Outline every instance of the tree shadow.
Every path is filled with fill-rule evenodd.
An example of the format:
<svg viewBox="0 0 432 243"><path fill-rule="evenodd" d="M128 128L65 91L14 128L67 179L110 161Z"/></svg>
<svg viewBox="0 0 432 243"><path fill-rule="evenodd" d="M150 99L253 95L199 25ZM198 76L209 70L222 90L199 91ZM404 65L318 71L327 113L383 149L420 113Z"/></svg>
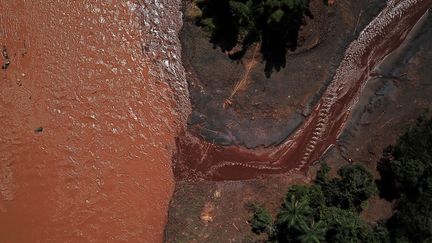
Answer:
<svg viewBox="0 0 432 243"><path fill-rule="evenodd" d="M255 27L244 32L244 26L238 26L239 19L231 13L228 0L217 0L215 1L206 1L206 4L199 6L202 11L202 16L212 17L210 18L203 17L197 21L197 25L203 27L206 32L210 34L210 41L215 48L220 47L222 52L229 52L229 57L233 60L241 60L244 56L251 45L260 41L260 51L262 55L262 61L264 64L264 72L267 78L270 78L274 70L279 71L286 66L286 58L288 51L295 51L298 45L299 32L302 26L306 24L305 17L314 18L308 6L304 12L286 11L283 17L277 22L269 22L268 15L263 17L255 17L254 23Z"/></svg>
<svg viewBox="0 0 432 243"><path fill-rule="evenodd" d="M239 31L236 21L233 17L230 11L229 4L228 0L221 0L217 1L208 1L206 5L202 4L198 6L202 9L202 16L211 16L211 20L207 18L198 19L196 23L199 26L203 27L206 32L210 34L210 41L215 47L219 46L223 52L232 50L236 46L238 41Z"/></svg>
<svg viewBox="0 0 432 243"><path fill-rule="evenodd" d="M263 31L261 43L261 52L263 56L263 60L265 63L265 67L264 71L268 79L274 70L279 72L281 68L285 68L286 64L286 57L289 49L291 52L296 50L298 46L298 42L299 32L302 26L306 24L305 19L303 15L293 13L292 16L288 16L289 21L281 21L281 24L268 25ZM311 13L309 9L307 9L306 14L309 18L313 19L313 15Z"/></svg>

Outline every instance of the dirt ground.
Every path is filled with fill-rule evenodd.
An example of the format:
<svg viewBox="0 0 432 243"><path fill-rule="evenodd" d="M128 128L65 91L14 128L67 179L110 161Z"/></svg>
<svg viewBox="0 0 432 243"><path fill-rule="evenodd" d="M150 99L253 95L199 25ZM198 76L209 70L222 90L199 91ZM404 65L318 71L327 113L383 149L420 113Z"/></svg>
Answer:
<svg viewBox="0 0 432 243"><path fill-rule="evenodd" d="M204 182L197 184L185 183L181 182L177 184L175 195L170 204L169 219L169 223L166 229L166 242L201 242L205 241L210 242L249 242L257 239L257 236L251 232L248 222L250 218L250 212L246 204L256 202L265 206L275 215L277 209L280 205L279 199L283 196L287 189L289 184L296 183L304 183L305 177L301 175L297 175L289 178L282 176L276 178L261 180L213 182Z"/></svg>

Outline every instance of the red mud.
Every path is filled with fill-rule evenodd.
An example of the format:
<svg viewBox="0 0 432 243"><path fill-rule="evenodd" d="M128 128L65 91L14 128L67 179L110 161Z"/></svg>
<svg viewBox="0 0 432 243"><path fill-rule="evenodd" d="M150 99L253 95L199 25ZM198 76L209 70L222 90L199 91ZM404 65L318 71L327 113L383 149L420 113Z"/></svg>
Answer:
<svg viewBox="0 0 432 243"><path fill-rule="evenodd" d="M335 143L343 128L350 114L350 110L355 104L362 89L371 75L371 71L390 53L400 45L417 22L425 13L432 4L432 0L407 0L405 1L390 1L388 5L362 32L357 39L349 46L332 82L311 114L299 130L283 143L277 146L252 150L236 146L219 146L205 141L188 133L183 134L177 141L178 152L175 158L174 171L176 178L183 180L197 180L201 179L214 180L239 180L255 178L271 174L289 173L295 170L307 171L308 166L318 159L331 146Z"/></svg>
<svg viewBox="0 0 432 243"><path fill-rule="evenodd" d="M43 1L0 0L0 47L3 51L0 62L4 67L0 72L0 242L162 242L168 205L174 185L171 169L171 153L177 128L173 124L177 123L171 87L151 74L163 69L154 65L158 60L144 51L145 45L150 43L167 48L171 46L158 43L141 24L140 5L129 1ZM172 22L169 26L173 33L163 35L175 35L176 27ZM176 17L164 17L162 23L169 20ZM163 11L160 3L155 8ZM155 31L160 31L161 26L156 26ZM173 8L168 4L164 9ZM153 17L148 22L157 21Z"/></svg>

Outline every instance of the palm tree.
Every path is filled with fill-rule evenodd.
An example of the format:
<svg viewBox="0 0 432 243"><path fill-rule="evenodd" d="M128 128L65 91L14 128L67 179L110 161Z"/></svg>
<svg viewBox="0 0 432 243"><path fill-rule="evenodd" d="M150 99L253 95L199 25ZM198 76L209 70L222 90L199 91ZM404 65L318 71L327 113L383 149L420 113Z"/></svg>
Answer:
<svg viewBox="0 0 432 243"><path fill-rule="evenodd" d="M309 206L309 203L305 200L296 200L295 196L292 194L290 200L285 199L282 207L277 217L277 224L282 225L286 225L287 228L290 228L294 226L299 225L305 222L308 217L312 214L312 210Z"/></svg>
<svg viewBox="0 0 432 243"><path fill-rule="evenodd" d="M305 223L301 224L298 228L298 230L303 233L297 238L301 243L317 243L324 242L327 229L325 224L324 224L322 220L315 223L312 219L312 221L310 226Z"/></svg>

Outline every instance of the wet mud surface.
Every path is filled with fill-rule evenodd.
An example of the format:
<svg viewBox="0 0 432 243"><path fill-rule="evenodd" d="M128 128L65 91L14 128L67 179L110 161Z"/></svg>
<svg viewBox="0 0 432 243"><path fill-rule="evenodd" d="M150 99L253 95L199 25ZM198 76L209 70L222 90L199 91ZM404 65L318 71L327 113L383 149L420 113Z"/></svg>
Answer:
<svg viewBox="0 0 432 243"><path fill-rule="evenodd" d="M401 44L410 30L426 11L431 3L430 1L391 1L385 9L359 34L358 38L349 45L340 64L326 89L318 102L296 132L283 142L276 146L260 147L252 150L242 146L234 145L226 146L218 144L215 140L221 136L216 136L213 141L206 141L204 136L194 134L193 127L189 126L189 131L177 139L178 152L175 158L174 171L177 179L184 180L195 180L199 179L216 180L238 180L255 178L270 174L291 173L295 170L307 171L307 166L317 160L329 148L336 143L336 139L341 133L361 90L370 76L375 75L372 71L385 57ZM200 115L202 124L212 123L212 121L223 122L224 118L209 117L210 121L206 120L206 116ZM267 134L258 128L256 133L248 133L254 141L259 140L261 133ZM199 99L211 110L212 101ZM192 101L193 109L197 108L196 103L192 94ZM206 91L200 86L200 93L205 95ZM191 94L194 88L189 81ZM221 134L212 130L213 134ZM212 114L218 114L214 110ZM229 116L230 112L224 112ZM215 90L214 86L211 90Z"/></svg>
<svg viewBox="0 0 432 243"><path fill-rule="evenodd" d="M427 108L431 108L432 100L431 80L432 52L432 31L432 17L430 13L422 18L422 23L406 41L372 71L373 75L368 79L359 96L356 105L352 107L350 116L346 123L345 127L334 141L335 145L329 148L318 161L324 161L334 168L332 175L340 166L354 162L361 163L367 166L377 175L375 168L384 148L395 142L398 136ZM191 242L204 240L208 242L254 242L261 239L252 233L247 220L251 218L251 213L244 205L249 202L256 202L264 204L274 214L287 188L290 183L308 183L319 166L311 166L308 170L306 175L298 172L259 179L236 181L216 181L182 182L178 183L171 203L169 221L167 227L167 238L169 243L179 239ZM362 217L371 222L388 217L391 213L391 205L374 197L369 203L369 207L362 213ZM213 220L208 222L200 218L203 212L209 212ZM186 224L191 228L180 226ZM207 205L212 205L209 211ZM431 7L432 3L425 5Z"/></svg>
<svg viewBox="0 0 432 243"><path fill-rule="evenodd" d="M30 1L0 0L0 93L0 242L161 242L167 214L167 208L174 186L171 164L171 153L175 149L174 138L189 110L185 99L187 92L181 65L177 34L181 22L178 1L81 1L77 2L59 1Z"/></svg>
<svg viewBox="0 0 432 243"><path fill-rule="evenodd" d="M389 145L395 143L397 138L426 110L432 108L432 70L428 67L432 66L432 24L432 15L429 9L429 14L424 18L423 23L404 45L399 48L376 69L377 76L369 80L360 97L358 103L352 112L352 116L345 129L337 141L336 146L327 153L322 159L340 165L347 164L350 160L363 163L374 171L377 162L381 156L384 149Z"/></svg>

